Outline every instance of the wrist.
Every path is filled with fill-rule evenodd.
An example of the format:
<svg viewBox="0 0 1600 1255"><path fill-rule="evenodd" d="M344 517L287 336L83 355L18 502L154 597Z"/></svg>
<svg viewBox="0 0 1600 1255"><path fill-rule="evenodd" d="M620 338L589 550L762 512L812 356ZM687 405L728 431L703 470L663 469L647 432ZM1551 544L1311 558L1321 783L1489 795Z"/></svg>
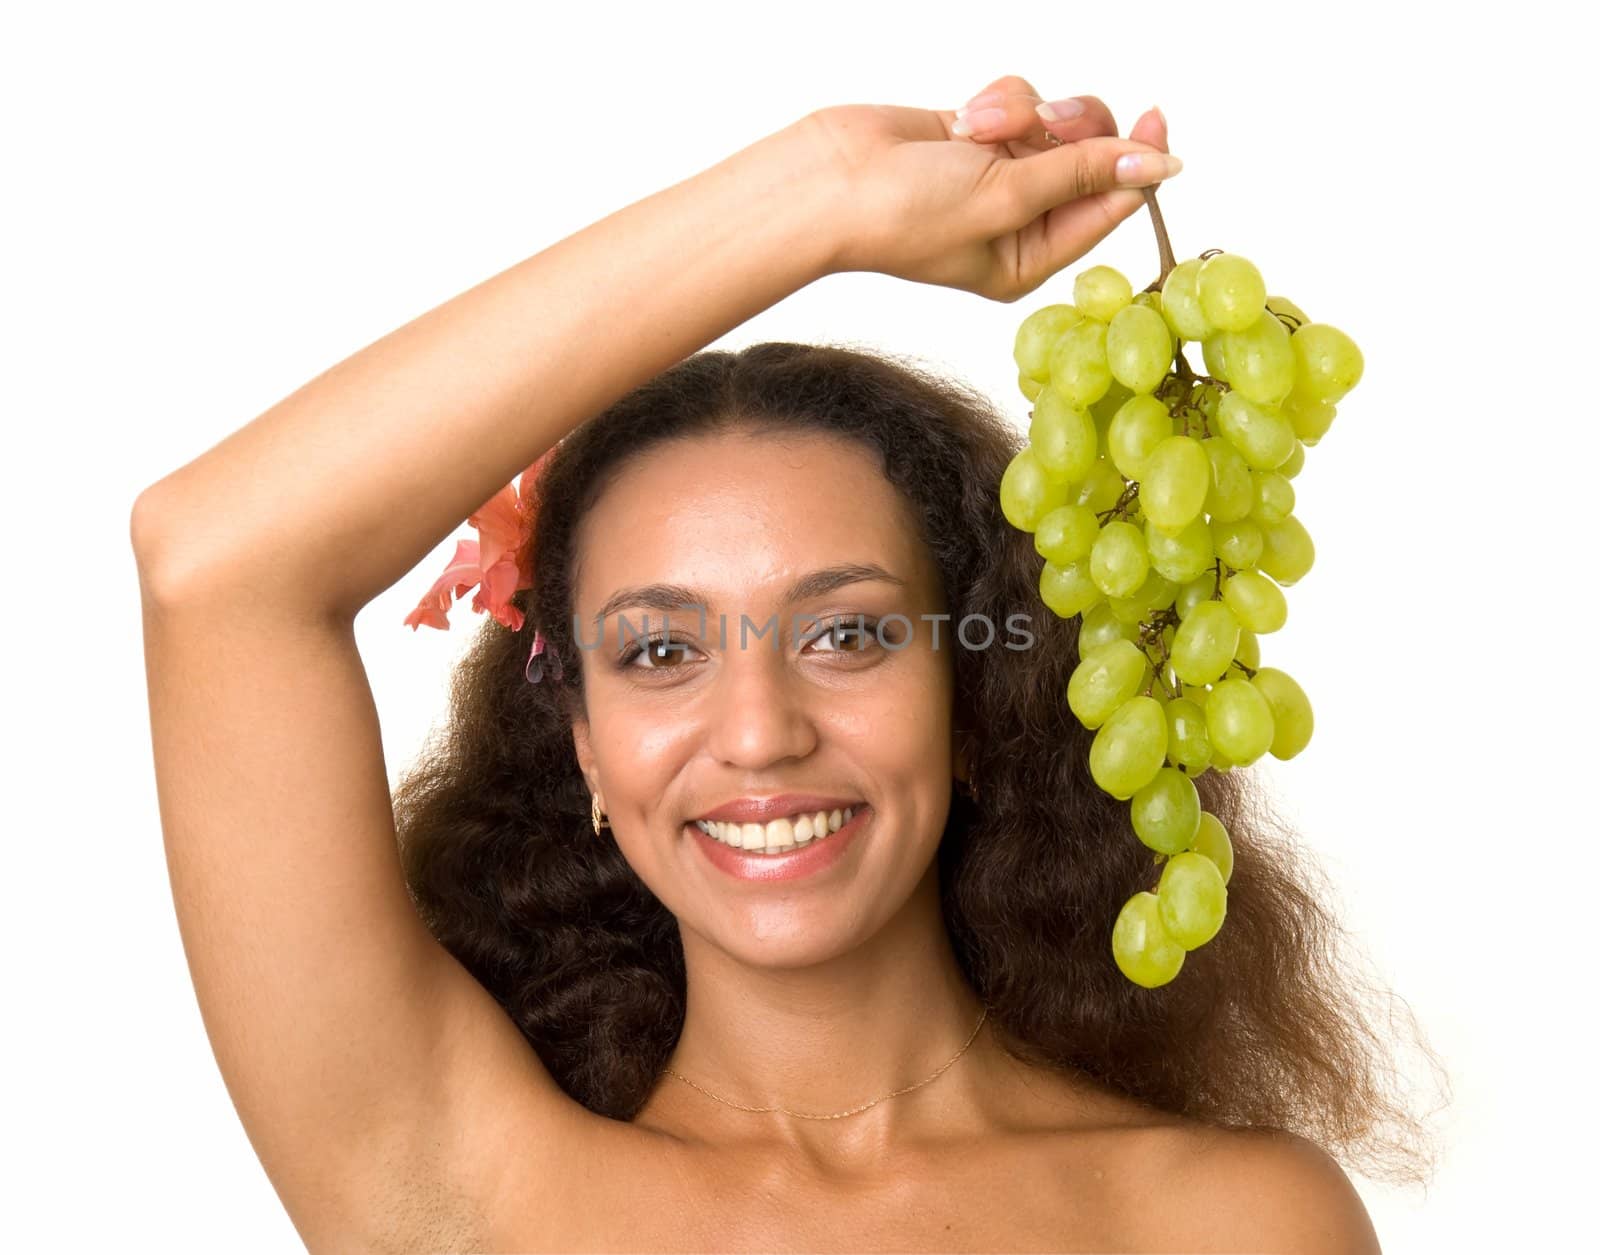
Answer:
<svg viewBox="0 0 1600 1255"><path fill-rule="evenodd" d="M702 173L715 181L734 181L743 194L743 220L768 243L778 268L792 278L795 290L818 278L847 269L845 182L825 130L812 113L770 133Z"/></svg>

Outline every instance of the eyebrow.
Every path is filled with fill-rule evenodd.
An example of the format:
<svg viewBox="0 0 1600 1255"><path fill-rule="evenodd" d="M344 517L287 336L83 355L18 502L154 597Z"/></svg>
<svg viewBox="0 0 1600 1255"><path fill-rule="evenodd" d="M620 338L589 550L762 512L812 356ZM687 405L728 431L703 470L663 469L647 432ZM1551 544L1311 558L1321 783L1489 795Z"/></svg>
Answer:
<svg viewBox="0 0 1600 1255"><path fill-rule="evenodd" d="M875 563L846 563L809 572L795 580L785 592L783 604L787 605L819 597L850 584L867 581L879 581L905 587L908 582ZM595 624L625 608L639 607L669 612L690 607L710 605L710 599L700 590L679 584L656 583L619 589L606 600L595 617Z"/></svg>

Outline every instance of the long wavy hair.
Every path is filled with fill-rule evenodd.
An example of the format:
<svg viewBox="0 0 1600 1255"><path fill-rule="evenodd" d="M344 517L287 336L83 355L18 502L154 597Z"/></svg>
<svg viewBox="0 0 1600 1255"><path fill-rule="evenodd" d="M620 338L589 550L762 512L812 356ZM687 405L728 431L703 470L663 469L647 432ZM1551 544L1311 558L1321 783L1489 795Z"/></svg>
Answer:
<svg viewBox="0 0 1600 1255"><path fill-rule="evenodd" d="M1130 984L1110 957L1110 928L1126 898L1156 881L1151 852L1133 834L1128 807L1098 789L1087 770L1091 733L1069 712L1064 691L1076 661L1079 620L1050 615L1039 598L1040 555L999 510L997 485L1022 436L982 395L901 358L840 346L772 342L690 356L579 426L558 445L537 479L538 525L521 557L534 585L515 594L527 622L517 633L487 619L453 674L449 713L393 796L404 872L417 909L434 935L499 1001L564 1091L596 1114L627 1121L645 1102L678 1039L686 1006L686 970L677 921L634 872L612 840L595 838L570 726L583 709L583 673L572 632L575 537L584 515L624 464L658 442L738 430L827 432L860 443L910 504L942 577L952 624L973 613L999 624L1017 610L1030 611L1034 648L954 651L956 726L977 730L969 756L979 800L956 793L937 854L943 918L960 965L1004 1048L1021 1060L1074 1074L1165 1111L1220 1126L1283 1129L1309 1137L1368 1177L1425 1181L1432 1160L1431 1143L1392 1063L1402 1037L1432 1060L1407 1010L1348 957L1345 936L1325 905L1327 887L1243 769L1197 778L1203 804L1228 827L1236 853L1225 925L1213 941L1188 955L1178 979L1153 991ZM535 685L523 678L536 626L562 669Z"/></svg>

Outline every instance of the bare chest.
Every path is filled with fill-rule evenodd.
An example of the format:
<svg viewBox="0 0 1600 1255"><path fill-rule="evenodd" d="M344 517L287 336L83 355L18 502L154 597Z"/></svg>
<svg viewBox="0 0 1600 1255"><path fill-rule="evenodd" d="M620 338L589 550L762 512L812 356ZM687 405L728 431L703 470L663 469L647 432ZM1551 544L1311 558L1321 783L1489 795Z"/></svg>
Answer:
<svg viewBox="0 0 1600 1255"><path fill-rule="evenodd" d="M703 1251L802 1250L819 1252L917 1249L921 1251L1125 1249L1135 1242L1126 1193L1101 1165L1006 1144L907 1162L868 1181L795 1174L776 1165L729 1156L656 1155L654 1161L600 1168L542 1208L530 1198L527 1213L503 1216L494 1240L510 1249Z"/></svg>

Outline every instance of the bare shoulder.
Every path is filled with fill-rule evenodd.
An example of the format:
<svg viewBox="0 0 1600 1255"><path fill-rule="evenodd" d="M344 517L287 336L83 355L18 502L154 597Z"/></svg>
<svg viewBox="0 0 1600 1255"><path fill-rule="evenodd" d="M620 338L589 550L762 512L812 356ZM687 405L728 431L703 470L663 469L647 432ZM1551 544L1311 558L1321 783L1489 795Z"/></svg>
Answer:
<svg viewBox="0 0 1600 1255"><path fill-rule="evenodd" d="M1165 1131L1168 1151L1174 1158L1167 1195L1171 1235L1194 1251L1281 1252L1297 1255L1373 1255L1381 1250L1373 1225L1359 1194L1337 1161L1316 1143L1294 1134L1268 1130L1225 1130L1188 1123Z"/></svg>

